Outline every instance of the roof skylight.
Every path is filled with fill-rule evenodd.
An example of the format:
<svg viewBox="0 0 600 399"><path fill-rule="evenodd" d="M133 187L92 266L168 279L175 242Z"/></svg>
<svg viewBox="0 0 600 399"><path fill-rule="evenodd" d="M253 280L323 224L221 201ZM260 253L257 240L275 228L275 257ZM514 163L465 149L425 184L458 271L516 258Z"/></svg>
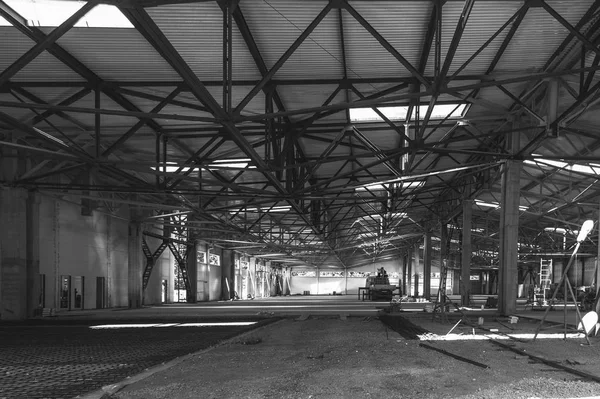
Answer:
<svg viewBox="0 0 600 399"><path fill-rule="evenodd" d="M353 122L368 122L383 121L383 119L377 114L373 108L352 108L349 110L350 116L350 120ZM408 110L408 106L399 106L395 107L381 107L377 108L384 116L393 121L405 120Z"/></svg>
<svg viewBox="0 0 600 399"><path fill-rule="evenodd" d="M371 183L356 187L355 190L358 191L362 191L371 190L369 191L384 190L399 188L405 190L409 189L412 190L416 189L424 185L425 181L423 179L418 181L410 181L391 183Z"/></svg>
<svg viewBox="0 0 600 399"><path fill-rule="evenodd" d="M537 165L541 167L554 167L566 170L567 171L572 171L591 175L596 176L600 175L600 164L591 163L587 164L569 163L563 161L557 160L546 159L541 157L537 158L537 157L532 160L525 160L524 163L528 164Z"/></svg>
<svg viewBox="0 0 600 399"><path fill-rule="evenodd" d="M205 166L200 167L196 166L192 167L182 167L181 172L195 171L199 171L200 169L209 170L232 169L253 169L256 167L249 164L250 159L242 158L240 159L230 159L216 160L212 162ZM166 172L170 173L177 172L180 167L178 163L174 162L167 162L165 168ZM164 167L161 165L159 169L162 171ZM156 170L156 167L151 167L152 170Z"/></svg>
<svg viewBox="0 0 600 399"><path fill-rule="evenodd" d="M283 205L279 206L265 207L258 208L252 207L254 208L243 208L239 210L233 210L228 213L230 213L235 214L233 213L244 212L266 212L270 213L279 212L287 212L291 210L291 206L287 205Z"/></svg>
<svg viewBox="0 0 600 399"><path fill-rule="evenodd" d="M500 204L496 202L487 202L480 200L476 199L474 204L480 207L487 207L491 208L498 209L500 208ZM520 204L519 209L521 211L525 211L529 208L526 206L521 206Z"/></svg>
<svg viewBox="0 0 600 399"><path fill-rule="evenodd" d="M448 104L440 104L434 105L430 118L431 120L439 119L443 119L447 117L451 119L462 118L466 112L467 104L453 103ZM408 116L409 106L389 106L376 108L386 117L392 121L402 121L415 119L416 115L413 109L409 119ZM379 122L384 120L375 112L374 108L353 108L349 110L351 122ZM419 119L423 120L429 107L428 105L419 105Z"/></svg>
<svg viewBox="0 0 600 399"><path fill-rule="evenodd" d="M82 1L46 0L4 0L6 4L24 18L26 19L29 26L50 27L55 27L59 26L83 6L86 2ZM108 28L133 28L133 26L117 7L105 4L97 5L78 21L73 27ZM0 16L0 26L11 26L11 24Z"/></svg>
<svg viewBox="0 0 600 399"><path fill-rule="evenodd" d="M250 158L240 158L238 159L228 159L216 160L208 165L208 169L218 169L222 168L235 169L252 169L256 167L250 164Z"/></svg>

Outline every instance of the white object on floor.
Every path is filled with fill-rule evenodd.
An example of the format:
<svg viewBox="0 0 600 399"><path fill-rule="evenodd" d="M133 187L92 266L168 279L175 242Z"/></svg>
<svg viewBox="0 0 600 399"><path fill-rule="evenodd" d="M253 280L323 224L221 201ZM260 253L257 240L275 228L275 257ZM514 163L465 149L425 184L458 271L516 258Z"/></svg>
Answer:
<svg viewBox="0 0 600 399"><path fill-rule="evenodd" d="M578 325L578 330L582 330L583 331L589 336L593 330L595 330L598 323L598 315L595 311L591 311L589 312L583 316L581 321Z"/></svg>

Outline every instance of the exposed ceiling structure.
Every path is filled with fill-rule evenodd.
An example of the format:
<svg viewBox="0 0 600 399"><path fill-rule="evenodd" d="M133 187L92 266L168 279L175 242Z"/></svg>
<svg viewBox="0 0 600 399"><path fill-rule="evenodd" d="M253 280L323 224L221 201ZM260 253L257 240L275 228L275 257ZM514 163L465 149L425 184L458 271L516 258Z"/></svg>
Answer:
<svg viewBox="0 0 600 399"><path fill-rule="evenodd" d="M523 260L528 253L560 253L569 249L583 220L597 217L600 195L599 73L600 1L583 0L477 1L253 0L106 0L82 2L36 1L71 6L53 25L29 14L23 2L0 0L0 149L4 158L18 157L12 169L5 164L1 184L36 189L47 195L81 199L86 208L113 213L126 204L144 209L145 221L188 227L197 237L286 265L346 268L401 256L430 230L436 237L442 227L459 232L464 200L472 201L474 253L488 266L497 258L502 170L507 160L522 160L519 241ZM98 23L90 14L100 9L121 11Z"/></svg>

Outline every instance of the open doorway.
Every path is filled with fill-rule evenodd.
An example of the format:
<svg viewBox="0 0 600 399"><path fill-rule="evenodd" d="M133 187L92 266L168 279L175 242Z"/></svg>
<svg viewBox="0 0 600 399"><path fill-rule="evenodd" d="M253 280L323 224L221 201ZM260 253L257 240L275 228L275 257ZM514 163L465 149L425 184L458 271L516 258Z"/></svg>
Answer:
<svg viewBox="0 0 600 399"><path fill-rule="evenodd" d="M71 295L72 301L72 305L71 310L80 310L84 308L84 276L73 276L71 281L72 291Z"/></svg>
<svg viewBox="0 0 600 399"><path fill-rule="evenodd" d="M161 299L161 303L167 303L168 299L168 281L164 279L162 281L162 288Z"/></svg>
<svg viewBox="0 0 600 399"><path fill-rule="evenodd" d="M59 309L70 309L71 301L71 276L66 275L62 275L60 284L61 284L60 288Z"/></svg>

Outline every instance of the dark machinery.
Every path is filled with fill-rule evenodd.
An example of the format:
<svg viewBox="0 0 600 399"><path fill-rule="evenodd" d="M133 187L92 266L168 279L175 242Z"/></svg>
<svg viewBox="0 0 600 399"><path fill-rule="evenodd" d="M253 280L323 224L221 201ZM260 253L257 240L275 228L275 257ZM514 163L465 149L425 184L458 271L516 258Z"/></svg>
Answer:
<svg viewBox="0 0 600 399"><path fill-rule="evenodd" d="M373 300L383 300L390 301L393 297L393 292L398 288L394 285L391 285L389 279L388 275L383 267L377 270L377 276L367 276L366 285L369 291L369 297Z"/></svg>

